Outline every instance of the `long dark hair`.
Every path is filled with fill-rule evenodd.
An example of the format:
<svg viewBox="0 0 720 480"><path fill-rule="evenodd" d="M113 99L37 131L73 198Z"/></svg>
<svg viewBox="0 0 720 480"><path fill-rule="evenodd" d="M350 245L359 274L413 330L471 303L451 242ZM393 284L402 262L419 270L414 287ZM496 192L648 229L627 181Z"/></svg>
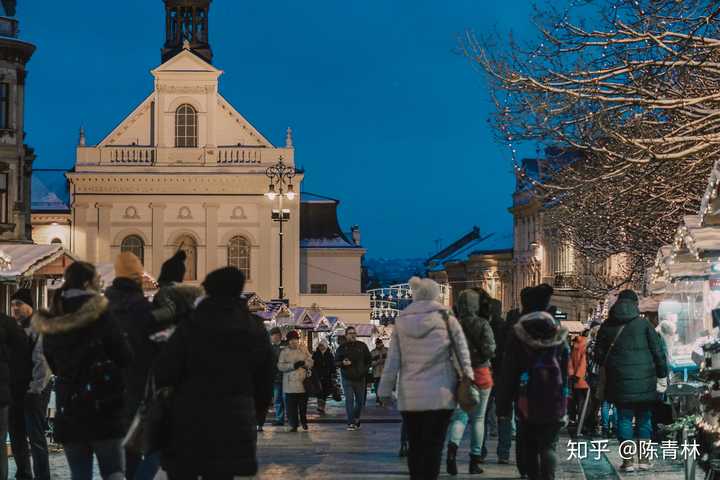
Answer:
<svg viewBox="0 0 720 480"><path fill-rule="evenodd" d="M63 276L64 282L61 288L56 291L52 299L52 312L56 314L63 314L62 300L64 292L74 289L85 290L88 284L93 282L97 274L96 267L91 263L80 261L76 261L66 268Z"/></svg>

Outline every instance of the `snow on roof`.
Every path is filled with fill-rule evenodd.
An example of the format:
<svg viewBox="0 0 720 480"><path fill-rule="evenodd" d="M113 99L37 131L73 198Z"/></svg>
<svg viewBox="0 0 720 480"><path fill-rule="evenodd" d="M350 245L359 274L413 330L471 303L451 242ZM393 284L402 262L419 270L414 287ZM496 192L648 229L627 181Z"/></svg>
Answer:
<svg viewBox="0 0 720 480"><path fill-rule="evenodd" d="M449 262L461 262L467 260L470 255L506 251L511 250L513 245L513 234L511 232L502 234L493 233L472 241L458 250L453 252L445 258L437 259L436 264L428 269L431 271L441 271L445 270L445 264Z"/></svg>
<svg viewBox="0 0 720 480"><path fill-rule="evenodd" d="M0 265L5 268L0 268L0 279L5 280L15 279L19 277L32 275L34 272L54 261L58 258L67 253L61 245L7 244L0 244Z"/></svg>
<svg viewBox="0 0 720 480"><path fill-rule="evenodd" d="M355 328L358 337L371 337L377 335L378 331L377 327L372 324L349 324L345 327L347 328L351 327Z"/></svg>
<svg viewBox="0 0 720 480"><path fill-rule="evenodd" d="M340 202L336 199L306 192L302 192L300 198L301 203L338 203Z"/></svg>
<svg viewBox="0 0 720 480"><path fill-rule="evenodd" d="M60 170L36 170L32 172L31 181L31 207L33 211L70 211L70 199L68 183L65 174L67 172Z"/></svg>
<svg viewBox="0 0 720 480"><path fill-rule="evenodd" d="M350 243L344 238L337 236L338 237L326 238L320 238L300 239L300 247L303 248L359 248L354 244Z"/></svg>

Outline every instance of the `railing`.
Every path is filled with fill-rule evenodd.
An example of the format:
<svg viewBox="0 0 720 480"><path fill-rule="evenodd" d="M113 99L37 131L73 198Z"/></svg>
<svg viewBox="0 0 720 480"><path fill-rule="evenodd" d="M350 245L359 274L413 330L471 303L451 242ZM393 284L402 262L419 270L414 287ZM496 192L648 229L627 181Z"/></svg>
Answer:
<svg viewBox="0 0 720 480"><path fill-rule="evenodd" d="M573 289L578 287L579 283L579 278L576 273L568 272L556 272L554 278L553 287L557 289Z"/></svg>
<svg viewBox="0 0 720 480"><path fill-rule="evenodd" d="M259 148L231 147L218 147L217 152L218 150L217 165L259 164L263 162L263 150Z"/></svg>
<svg viewBox="0 0 720 480"><path fill-rule="evenodd" d="M107 147L104 149L103 156L109 159L109 163L114 164L139 165L152 165L155 163L156 151L154 147L146 147L130 146L128 147Z"/></svg>

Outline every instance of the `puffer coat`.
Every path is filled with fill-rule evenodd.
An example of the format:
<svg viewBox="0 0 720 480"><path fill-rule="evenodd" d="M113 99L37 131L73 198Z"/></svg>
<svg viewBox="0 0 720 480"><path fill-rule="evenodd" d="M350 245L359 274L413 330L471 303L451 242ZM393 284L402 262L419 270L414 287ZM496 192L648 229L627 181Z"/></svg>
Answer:
<svg viewBox="0 0 720 480"><path fill-rule="evenodd" d="M294 349L289 346L281 351L278 363L278 370L283 372L283 392L292 394L295 393L306 393L303 382L307 375L308 369L313 368L313 360L309 353L303 346ZM295 362L304 361L307 368L295 368Z"/></svg>
<svg viewBox="0 0 720 480"><path fill-rule="evenodd" d="M447 326L443 314L447 308L438 302L429 300L417 300L403 310L396 320L395 326L392 336L388 357L379 387L379 398L390 398L397 385L398 405L400 411L455 410L456 404L457 373L451 359L451 354L457 355L463 374L469 378L473 378L470 354L465 336L457 319L447 311L448 319ZM451 336L456 348L454 353L451 349Z"/></svg>

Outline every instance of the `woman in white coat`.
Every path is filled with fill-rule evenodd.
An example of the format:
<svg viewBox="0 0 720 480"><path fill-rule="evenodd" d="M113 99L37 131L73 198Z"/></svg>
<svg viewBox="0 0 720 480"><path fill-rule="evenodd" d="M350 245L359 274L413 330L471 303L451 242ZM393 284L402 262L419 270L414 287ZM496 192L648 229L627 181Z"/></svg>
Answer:
<svg viewBox="0 0 720 480"><path fill-rule="evenodd" d="M397 386L398 406L408 433L409 447L408 463L411 479L436 479L439 473L446 432L453 412L457 405L456 398L458 375L450 355L455 355L465 376L473 378L470 355L465 337L459 322L446 307L438 301L441 293L440 286L432 280L413 277L410 281L413 301L396 319L388 357L379 387L379 398L389 401Z"/></svg>
<svg viewBox="0 0 720 480"><path fill-rule="evenodd" d="M278 361L278 370L283 373L283 392L284 392L290 432L297 432L300 423L304 431L308 431L307 414L308 397L303 382L313 365L313 360L307 349L300 344L298 331L291 331L285 336L289 346L281 351Z"/></svg>

